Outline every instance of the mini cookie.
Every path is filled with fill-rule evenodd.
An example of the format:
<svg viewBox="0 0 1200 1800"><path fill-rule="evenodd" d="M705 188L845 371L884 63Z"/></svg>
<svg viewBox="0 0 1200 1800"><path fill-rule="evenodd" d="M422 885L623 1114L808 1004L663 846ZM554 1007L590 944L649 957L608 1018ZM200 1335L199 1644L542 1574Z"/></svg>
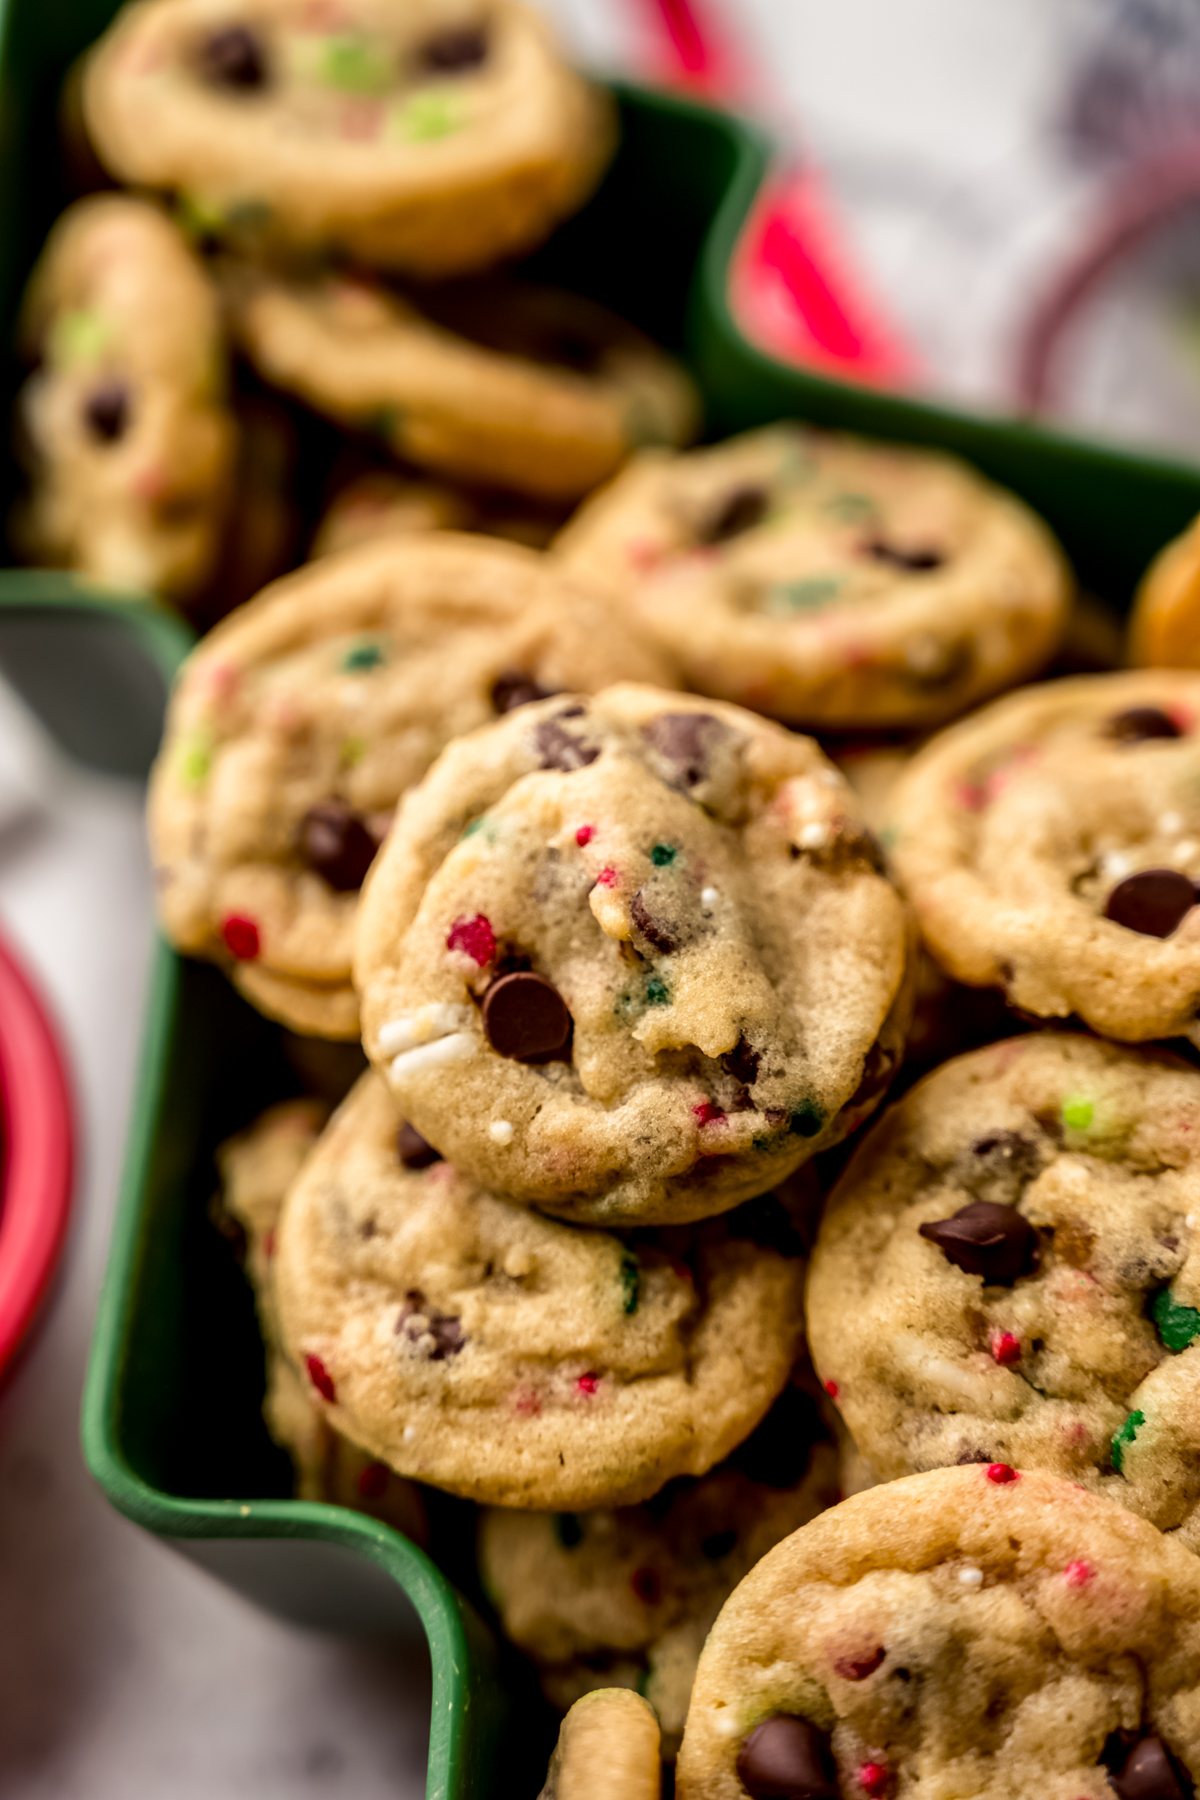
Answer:
<svg viewBox="0 0 1200 1800"><path fill-rule="evenodd" d="M1200 1767L1200 1565L1145 1522L1059 1478L995 1465L932 1472L866 1492L821 1515L767 1554L728 1600L702 1653L677 1774L678 1800L859 1800L970 1797L975 1800L1191 1800Z"/></svg>
<svg viewBox="0 0 1200 1800"><path fill-rule="evenodd" d="M300 1099L272 1106L250 1128L222 1144L216 1154L222 1184L217 1221L228 1235L240 1237L246 1275L253 1287L266 1358L267 1388L263 1411L271 1436L291 1456L295 1471L297 1498L343 1505L372 1514L424 1545L429 1534L421 1491L332 1429L312 1395L310 1384L287 1360L281 1349L274 1285L275 1234L284 1197L317 1140L328 1111L319 1101Z"/></svg>
<svg viewBox="0 0 1200 1800"><path fill-rule="evenodd" d="M677 1474L703 1474L752 1430L786 1382L802 1338L800 1245L783 1204L773 1198L659 1243L578 1230L493 1198L444 1161L398 1114L380 1077L369 1073L353 1088L289 1192L277 1235L275 1270L283 1340L334 1427L399 1472L487 1504L569 1510L641 1501Z"/></svg>
<svg viewBox="0 0 1200 1800"><path fill-rule="evenodd" d="M149 821L164 929L178 948L222 962L251 1003L302 1032L333 1038L357 1036L359 1011L350 980L351 942L359 888L398 798L451 738L513 707L561 688L600 686L623 674L671 679L661 657L632 638L601 599L575 592L543 558L514 546L441 532L390 540L325 560L278 582L211 632L186 662L169 709L165 738L151 783Z"/></svg>
<svg viewBox="0 0 1200 1800"><path fill-rule="evenodd" d="M1078 1035L1042 1032L1002 1042L943 1065L889 1109L860 1145L827 1202L807 1288L808 1324L814 1362L877 1479L968 1461L1002 1461L1056 1472L1108 1496L1200 1548L1200 1109L1200 1072L1163 1053L1137 1052Z"/></svg>
<svg viewBox="0 0 1200 1800"><path fill-rule="evenodd" d="M536 11L506 0L428 0L398 5L379 0L331 0L316 7L294 0L137 0L123 8L88 60L83 95L87 127L103 162L122 181L177 192L201 227L249 245L341 250L371 264L434 277L477 268L531 248L589 195L611 153L615 137L611 98L565 67Z"/></svg>
<svg viewBox="0 0 1200 1800"><path fill-rule="evenodd" d="M1080 677L1041 685L1007 697L935 738L915 759L896 789L889 847L930 949L951 976L972 986L1000 986L1011 1004L1044 1018L1077 1014L1097 1031L1127 1041L1200 1033L1196 1020L1200 980L1200 911L1195 911L1200 858L1200 675L1162 671Z"/></svg>
<svg viewBox="0 0 1200 1800"><path fill-rule="evenodd" d="M699 413L695 390L684 372L638 330L583 297L513 282L474 284L415 305L359 278L327 275L304 282L237 272L228 285L235 333L264 377L346 426L375 430L403 459L461 479L488 482L551 500L573 501L611 475L640 442L681 443L692 437Z"/></svg>
<svg viewBox="0 0 1200 1800"><path fill-rule="evenodd" d="M651 1706L643 1699L623 1688L595 1689L576 1702L564 1720L539 1800L659 1800L661 1785L658 1724Z"/></svg>
<svg viewBox="0 0 1200 1800"><path fill-rule="evenodd" d="M1021 502L950 456L828 436L785 423L679 458L645 453L575 517L558 542L566 563L609 585L678 658L691 687L809 726L918 726L942 721L1036 671L1051 655L1066 621L1071 583L1061 552L1045 525Z"/></svg>
<svg viewBox="0 0 1200 1800"><path fill-rule="evenodd" d="M133 198L105 193L69 207L51 233L26 293L22 330L26 345L42 366L23 388L18 403L33 491L15 526L22 552L35 560L65 566L112 585L186 599L202 587L213 567L229 499L236 430L224 399L224 357L215 294L202 268L174 225L155 206Z"/></svg>
<svg viewBox="0 0 1200 1800"><path fill-rule="evenodd" d="M1200 517L1183 533L1166 545L1153 561L1138 587L1129 621L1128 636L1129 660L1136 665L1187 668L1200 667Z"/></svg>
<svg viewBox="0 0 1200 1800"><path fill-rule="evenodd" d="M403 807L362 902L355 958L367 1053L418 1130L467 1173L518 1202L590 1222L661 1224L711 1215L759 1192L847 1133L875 1106L897 1063L908 1016L906 916L844 782L813 743L738 709L628 684L595 697L548 700L450 746Z"/></svg>
<svg viewBox="0 0 1200 1800"><path fill-rule="evenodd" d="M681 1740L696 1663L709 1628L730 1592L769 1548L840 1498L837 1456L831 1443L811 1441L821 1427L812 1401L790 1386L755 1432L725 1463L697 1481L671 1484L645 1506L611 1511L553 1514L490 1509L480 1517L480 1571L506 1635L537 1662L546 1696L563 1711L584 1692L613 1683L635 1688L653 1705L663 1733L665 1757L673 1760Z"/></svg>

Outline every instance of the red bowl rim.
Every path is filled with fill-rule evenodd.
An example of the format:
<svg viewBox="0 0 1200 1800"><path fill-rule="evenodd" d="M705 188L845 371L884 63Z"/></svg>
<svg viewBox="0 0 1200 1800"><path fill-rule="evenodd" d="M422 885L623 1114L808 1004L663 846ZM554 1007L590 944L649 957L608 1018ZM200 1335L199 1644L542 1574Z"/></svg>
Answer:
<svg viewBox="0 0 1200 1800"><path fill-rule="evenodd" d="M0 1179L0 1371L2 1375L29 1330L47 1290L63 1247L73 1190L74 1144L72 1108L63 1055L45 1006L4 938L0 933L0 1116L4 1133Z"/></svg>

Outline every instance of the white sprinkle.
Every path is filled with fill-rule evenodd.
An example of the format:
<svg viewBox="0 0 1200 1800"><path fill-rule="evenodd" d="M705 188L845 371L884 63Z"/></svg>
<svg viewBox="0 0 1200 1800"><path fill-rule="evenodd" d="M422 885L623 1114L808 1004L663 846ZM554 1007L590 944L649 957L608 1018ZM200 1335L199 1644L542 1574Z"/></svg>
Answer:
<svg viewBox="0 0 1200 1800"><path fill-rule="evenodd" d="M719 897L718 891L715 887L709 886L702 889L700 898L702 911L707 914L712 912L717 904Z"/></svg>
<svg viewBox="0 0 1200 1800"><path fill-rule="evenodd" d="M977 1589L982 1586L984 1577L981 1569L971 1566L961 1568L958 1574L959 1583L968 1589Z"/></svg>
<svg viewBox="0 0 1200 1800"><path fill-rule="evenodd" d="M1165 834L1174 834L1183 829L1185 821L1182 814L1174 811L1168 811L1160 816L1158 822L1158 829Z"/></svg>
<svg viewBox="0 0 1200 1800"><path fill-rule="evenodd" d="M412 1048L394 1057L390 1064L390 1075L396 1081L451 1062L473 1056L477 1042L471 1033L458 1032Z"/></svg>
<svg viewBox="0 0 1200 1800"><path fill-rule="evenodd" d="M826 842L828 834L828 828L824 823L816 822L803 827L798 836L798 843L801 848L811 849L818 848Z"/></svg>
<svg viewBox="0 0 1200 1800"><path fill-rule="evenodd" d="M467 1007L438 1002L427 1005L410 1014L401 1016L385 1022L379 1033L379 1047L382 1054L388 1057L461 1030L470 1023L472 1014Z"/></svg>
<svg viewBox="0 0 1200 1800"><path fill-rule="evenodd" d="M826 786L837 787L842 787L842 778L834 769L822 769L817 772L817 780Z"/></svg>
<svg viewBox="0 0 1200 1800"><path fill-rule="evenodd" d="M1195 1213L1189 1213L1185 1219L1185 1225L1192 1230L1196 1227L1197 1221L1200 1216Z"/></svg>
<svg viewBox="0 0 1200 1800"><path fill-rule="evenodd" d="M411 1442L415 1440L417 1436L417 1429L411 1424L404 1427L402 1434L402 1440L405 1442Z"/></svg>
<svg viewBox="0 0 1200 1800"><path fill-rule="evenodd" d="M1104 856L1103 861L1106 874L1111 877L1120 879L1129 873L1132 867L1131 859L1124 852L1114 851Z"/></svg>
<svg viewBox="0 0 1200 1800"><path fill-rule="evenodd" d="M1177 859L1182 860L1190 859L1196 854L1198 846L1196 839L1181 839L1175 846L1174 853Z"/></svg>
<svg viewBox="0 0 1200 1800"><path fill-rule="evenodd" d="M495 1120L490 1123L488 1130L490 1139L499 1146L506 1146L512 1143L515 1134L513 1124L506 1120Z"/></svg>

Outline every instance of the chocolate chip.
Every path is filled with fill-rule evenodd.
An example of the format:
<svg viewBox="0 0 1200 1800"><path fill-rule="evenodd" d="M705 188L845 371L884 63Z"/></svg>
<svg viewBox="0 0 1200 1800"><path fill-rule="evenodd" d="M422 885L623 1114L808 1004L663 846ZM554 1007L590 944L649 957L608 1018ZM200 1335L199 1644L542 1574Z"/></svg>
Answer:
<svg viewBox="0 0 1200 1800"><path fill-rule="evenodd" d="M123 436L129 424L130 409L128 389L122 381L110 380L93 389L84 405L84 418L90 432L97 440L108 443L115 442Z"/></svg>
<svg viewBox="0 0 1200 1800"><path fill-rule="evenodd" d="M300 839L302 853L308 865L337 892L350 892L360 888L378 848L376 841L356 813L339 800L327 800L309 809L302 820Z"/></svg>
<svg viewBox="0 0 1200 1800"><path fill-rule="evenodd" d="M841 1792L829 1744L829 1735L805 1719L786 1714L778 1714L759 1725L746 1740L738 1754L736 1768L739 1780L754 1800L840 1800Z"/></svg>
<svg viewBox="0 0 1200 1800"><path fill-rule="evenodd" d="M578 1547L584 1537L583 1529L576 1515L571 1513L559 1513L555 1520L556 1534L562 1548L569 1550Z"/></svg>
<svg viewBox="0 0 1200 1800"><path fill-rule="evenodd" d="M482 1020L485 1033L492 1047L501 1055L527 1063L540 1062L563 1057L570 1041L572 1029L571 1015L562 997L550 981L532 971L518 971L501 976L489 986L483 1000Z"/></svg>
<svg viewBox="0 0 1200 1800"><path fill-rule="evenodd" d="M430 1361L441 1361L459 1353L467 1341L458 1317L444 1314L435 1307L430 1306L421 1290L408 1290L394 1329L395 1335L402 1336L415 1346L427 1337L433 1339L433 1347L426 1352Z"/></svg>
<svg viewBox="0 0 1200 1800"><path fill-rule="evenodd" d="M570 772L574 772L594 762L600 754L599 748L587 744L565 729L560 722L562 718L578 716L581 707L540 722L536 728L534 736L542 768Z"/></svg>
<svg viewBox="0 0 1200 1800"><path fill-rule="evenodd" d="M703 1539L700 1547L705 1558L711 1561L717 1561L728 1555L737 1542L737 1534L735 1530L729 1529L711 1535Z"/></svg>
<svg viewBox="0 0 1200 1800"><path fill-rule="evenodd" d="M779 1490L792 1489L801 1481L807 1468L812 1444L823 1433L816 1401L802 1390L789 1386L781 1394L765 1417L747 1439L727 1459L751 1481Z"/></svg>
<svg viewBox="0 0 1200 1800"><path fill-rule="evenodd" d="M203 77L215 86L247 91L264 87L267 82L267 67L263 48L256 34L247 26L233 25L215 32L201 44L197 57L198 67Z"/></svg>
<svg viewBox="0 0 1200 1800"><path fill-rule="evenodd" d="M866 547L868 553L877 560L906 571L921 572L936 569L942 565L944 558L939 551L931 547L924 547L913 550L906 550L877 538L868 543Z"/></svg>
<svg viewBox="0 0 1200 1800"><path fill-rule="evenodd" d="M886 1656L886 1649L882 1646L877 1646L874 1650L862 1656L854 1657L850 1656L837 1659L833 1665L836 1674L845 1680L858 1681L865 1679L879 1668Z"/></svg>
<svg viewBox="0 0 1200 1800"><path fill-rule="evenodd" d="M1104 910L1106 918L1129 930L1161 939L1170 936L1197 901L1198 895L1196 884L1182 872L1168 868L1141 870L1120 881L1109 895Z"/></svg>
<svg viewBox="0 0 1200 1800"><path fill-rule="evenodd" d="M631 905L631 916L635 927L641 936L663 954L671 954L678 946L678 940L667 927L653 917L644 898L645 889L639 889L634 895Z"/></svg>
<svg viewBox="0 0 1200 1800"><path fill-rule="evenodd" d="M1183 1767L1156 1735L1147 1735L1133 1746L1119 1771L1110 1766L1110 1783L1121 1800L1193 1800L1194 1787Z"/></svg>
<svg viewBox="0 0 1200 1800"><path fill-rule="evenodd" d="M1109 720L1106 730L1108 736L1121 743L1132 744L1155 739L1174 739L1184 735L1179 725L1161 709L1150 706L1137 706L1122 711Z"/></svg>
<svg viewBox="0 0 1200 1800"><path fill-rule="evenodd" d="M763 487L746 485L736 490L725 499L716 513L702 529L699 542L709 545L724 542L749 530L761 523L768 509L769 495Z"/></svg>
<svg viewBox="0 0 1200 1800"><path fill-rule="evenodd" d="M493 683L490 693L491 703L496 714L503 715L521 706L552 697L555 690L543 689L531 675L524 671L510 670L500 674Z"/></svg>
<svg viewBox="0 0 1200 1800"><path fill-rule="evenodd" d="M409 1122L405 1121L400 1124L397 1139L399 1160L404 1167L413 1170L420 1170L442 1160L441 1155Z"/></svg>
<svg viewBox="0 0 1200 1800"><path fill-rule="evenodd" d="M968 1273L982 1276L988 1285L1010 1285L1031 1266L1037 1236L1027 1220L1013 1207L986 1201L975 1201L963 1207L949 1218L923 1223L918 1227L920 1235L935 1244L952 1264Z"/></svg>
<svg viewBox="0 0 1200 1800"><path fill-rule="evenodd" d="M740 1082L748 1086L755 1082L761 1059L761 1053L753 1049L743 1035L732 1050L719 1058L722 1069Z"/></svg>
<svg viewBox="0 0 1200 1800"><path fill-rule="evenodd" d="M846 1105L851 1108L861 1105L883 1093L890 1084L899 1060L899 1052L884 1047L877 1040L868 1050L859 1084Z"/></svg>
<svg viewBox="0 0 1200 1800"><path fill-rule="evenodd" d="M441 73L456 72L479 66L487 59L489 48L487 28L482 25L468 25L447 29L426 40L420 51L421 63L429 70Z"/></svg>
<svg viewBox="0 0 1200 1800"><path fill-rule="evenodd" d="M709 774L709 754L716 741L727 733L727 728L713 715L701 712L661 713L642 727L642 734L671 769L670 784L686 792L703 782Z"/></svg>

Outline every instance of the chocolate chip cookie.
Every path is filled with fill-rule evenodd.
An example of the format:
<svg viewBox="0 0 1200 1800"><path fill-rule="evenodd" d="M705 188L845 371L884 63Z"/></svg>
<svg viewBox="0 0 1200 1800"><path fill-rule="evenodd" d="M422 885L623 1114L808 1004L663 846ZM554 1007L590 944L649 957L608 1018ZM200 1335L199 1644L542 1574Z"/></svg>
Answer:
<svg viewBox="0 0 1200 1800"><path fill-rule="evenodd" d="M41 365L19 394L18 421L32 492L15 520L15 536L25 557L76 571L116 587L188 600L202 588L214 565L229 501L236 432L225 398L224 355L215 293L200 263L168 217L145 200L107 193L79 201L65 212L50 234L26 293L21 328L26 350Z"/></svg>
<svg viewBox="0 0 1200 1800"><path fill-rule="evenodd" d="M523 282L490 280L408 300L360 277L328 274L303 281L241 271L226 284L235 334L263 376L346 427L374 432L397 456L444 474L554 501L572 502L612 474L639 443L684 443L693 435L700 410L694 388L680 367L636 329L585 298Z"/></svg>
<svg viewBox="0 0 1200 1800"><path fill-rule="evenodd" d="M858 1148L827 1201L808 1282L808 1326L814 1362L876 1480L954 1463L999 1461L1056 1472L1120 1502L1200 1550L1200 1072L1175 1057L1119 1047L1080 1035L1038 1031L962 1056L930 1074L883 1115Z"/></svg>
<svg viewBox="0 0 1200 1800"><path fill-rule="evenodd" d="M786 1383L802 1339L800 1243L782 1200L760 1200L724 1219L657 1238L580 1230L496 1199L446 1162L399 1113L378 1075L367 1074L342 1104L288 1194L277 1232L275 1277L284 1347L333 1427L398 1472L487 1504L555 1510L621 1505L648 1498L675 1475L702 1474L749 1434Z"/></svg>
<svg viewBox="0 0 1200 1800"><path fill-rule="evenodd" d="M677 1773L678 1800L828 1800L971 1796L973 1800L1081 1800L1189 1800L1200 1775L1200 1563L1144 1521L1058 1477L995 1464L931 1472L862 1493L827 1511L768 1553L726 1603L701 1657Z"/></svg>
<svg viewBox="0 0 1200 1800"><path fill-rule="evenodd" d="M438 532L395 538L322 561L281 580L210 633L186 661L169 709L165 737L151 783L149 817L161 919L178 948L222 962L243 994L267 1014L311 1035L346 1039L358 1034L358 1007L350 981L351 943L360 887L401 794L455 735L557 689L600 686L622 675L671 680L662 656L636 640L602 599L576 591L536 553L477 537Z"/></svg>
<svg viewBox="0 0 1200 1800"><path fill-rule="evenodd" d="M506 1635L537 1662L548 1699L564 1711L584 1692L607 1685L632 1686L654 1706L662 1732L664 1757L673 1760L681 1739L696 1663L708 1631L729 1593L769 1548L840 1498L836 1452L822 1431L813 1401L790 1385L751 1437L724 1463L697 1481L673 1482L643 1506L598 1512L553 1514L490 1509L480 1517L480 1571Z"/></svg>
<svg viewBox="0 0 1200 1800"><path fill-rule="evenodd" d="M1098 1032L1127 1041L1200 1034L1200 909L1200 676L1177 670L1078 677L1040 685L1007 697L935 737L915 758L895 789L889 845L894 864L934 956L953 977L969 985L1000 987L1013 1005L1045 1019L1077 1014Z"/></svg>
<svg viewBox="0 0 1200 1800"><path fill-rule="evenodd" d="M564 1721L539 1800L659 1800L661 1781L658 1725L651 1705L625 1688L608 1688L591 1691L574 1704Z"/></svg>
<svg viewBox="0 0 1200 1800"><path fill-rule="evenodd" d="M249 247L345 252L366 263L434 277L479 268L529 249L587 197L611 154L615 136L611 99L565 66L540 15L512 0L322 0L136 0L124 6L90 55L82 86L86 126L104 165L123 182L174 192L199 231Z"/></svg>
<svg viewBox="0 0 1200 1800"><path fill-rule="evenodd" d="M284 1197L318 1138L328 1110L318 1101L302 1099L278 1104L216 1151L222 1186L218 1201L218 1223L239 1242L245 1273L253 1286L266 1359L266 1395L263 1411L272 1438L291 1455L295 1473L295 1493L299 1499L339 1504L372 1514L423 1545L428 1535L425 1508L419 1488L364 1452L331 1427L306 1378L288 1361L281 1348L274 1284L276 1231Z"/></svg>
<svg viewBox="0 0 1200 1800"><path fill-rule="evenodd" d="M690 686L804 726L924 726L943 721L1032 673L1049 660L1066 622L1072 586L1063 556L1045 525L1021 502L945 454L879 445L781 423L681 457L645 452L576 515L558 542L563 559L623 595L631 612L678 657Z"/></svg>
<svg viewBox="0 0 1200 1800"><path fill-rule="evenodd" d="M450 745L404 805L363 898L354 960L368 1054L419 1131L473 1178L516 1201L590 1223L663 1224L712 1215L767 1188L852 1129L875 1107L898 1061L909 1010L907 917L846 784L813 743L737 708L628 684L600 694L544 701Z"/></svg>

